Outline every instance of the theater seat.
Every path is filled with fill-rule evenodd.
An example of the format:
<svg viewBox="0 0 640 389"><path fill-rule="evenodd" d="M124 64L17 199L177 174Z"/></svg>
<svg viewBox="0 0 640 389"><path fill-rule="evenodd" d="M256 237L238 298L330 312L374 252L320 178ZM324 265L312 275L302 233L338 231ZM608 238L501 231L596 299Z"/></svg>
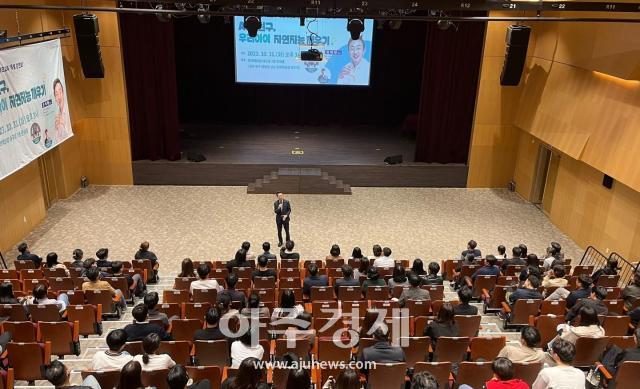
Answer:
<svg viewBox="0 0 640 389"><path fill-rule="evenodd" d="M206 313L210 308L212 304L205 302L201 303L199 302L197 303L182 303L182 307L183 319L196 319L204 321Z"/></svg>
<svg viewBox="0 0 640 389"><path fill-rule="evenodd" d="M34 322L44 321L51 322L56 321L60 321L61 318L58 306L54 304L40 304L36 305L30 304L27 306L31 316L31 320Z"/></svg>
<svg viewBox="0 0 640 389"><path fill-rule="evenodd" d="M631 317L624 315L626 316L606 316L604 320L603 327L607 336L624 336L628 334L629 330L629 326L631 321Z"/></svg>
<svg viewBox="0 0 640 389"><path fill-rule="evenodd" d="M310 340L308 339L294 338L296 339L275 339L275 357L280 360L284 354L289 352L293 353L298 356L298 358L304 359L306 360L311 350L310 345ZM293 347L289 347L290 344Z"/></svg>
<svg viewBox="0 0 640 389"><path fill-rule="evenodd" d="M189 290L163 290L163 297L162 299L163 303L175 303L179 304L186 303L190 302L190 297Z"/></svg>
<svg viewBox="0 0 640 389"><path fill-rule="evenodd" d="M479 329L481 321L481 315L456 315L455 318L456 323L459 329L459 336L464 337L472 337L477 336Z"/></svg>
<svg viewBox="0 0 640 389"><path fill-rule="evenodd" d="M56 355L62 358L66 355L80 355L79 331L79 322L38 322L38 337L40 342L44 342L51 343L51 354Z"/></svg>
<svg viewBox="0 0 640 389"><path fill-rule="evenodd" d="M529 319L529 325L534 326L540 332L541 338L540 346L546 350L548 344L557 334L557 329L558 325L565 323L564 316L546 315L536 317L532 315Z"/></svg>
<svg viewBox="0 0 640 389"><path fill-rule="evenodd" d="M193 301L197 303L207 303L211 305L217 305L217 289L193 289Z"/></svg>
<svg viewBox="0 0 640 389"><path fill-rule="evenodd" d="M400 338L400 344L403 345L403 340L408 339L407 346L403 348L405 355L405 360L409 368L413 367L416 363L420 362L424 362L428 360L429 350L431 343L431 338L427 336L418 336L420 337Z"/></svg>
<svg viewBox="0 0 640 389"><path fill-rule="evenodd" d="M141 341L136 341L134 342L129 342L125 343L123 350L127 352L131 355L133 356L138 355L142 355L144 352Z"/></svg>
<svg viewBox="0 0 640 389"><path fill-rule="evenodd" d="M475 337L471 339L470 347L471 361L476 361L480 359L487 361L495 359L498 355L500 351L506 344L506 337L502 336L485 336L481 337Z"/></svg>
<svg viewBox="0 0 640 389"><path fill-rule="evenodd" d="M154 387L157 389L168 389L167 377L169 370L167 369L159 369L161 370L147 371L142 370L141 378L142 384L146 387Z"/></svg>
<svg viewBox="0 0 640 389"><path fill-rule="evenodd" d="M470 343L470 339L467 337L439 337L436 344L433 361L446 361L454 363L458 363L466 359L467 349Z"/></svg>
<svg viewBox="0 0 640 389"><path fill-rule="evenodd" d="M11 332L12 336L11 340L14 342L32 343L37 341L37 324L29 321L14 322L8 321L2 322L2 331L3 333L7 331Z"/></svg>
<svg viewBox="0 0 640 389"><path fill-rule="evenodd" d="M101 389L112 389L118 387L120 375L120 371L116 370L108 371L92 371L81 371L81 376L83 380L87 377L91 375L97 380L100 385Z"/></svg>
<svg viewBox="0 0 640 389"><path fill-rule="evenodd" d="M439 388L448 388L449 381L452 364L451 362L417 362L414 367L414 375L423 371L427 371L435 377L439 385Z"/></svg>
<svg viewBox="0 0 640 389"><path fill-rule="evenodd" d="M405 376L407 365L404 363L377 363L375 369L369 370L368 384L368 388L373 389L401 389L405 387Z"/></svg>
<svg viewBox="0 0 640 389"><path fill-rule="evenodd" d="M491 379L493 375L492 367L492 362L460 362L458 373L455 379L455 387L465 384L470 386L473 388L481 388L484 386L485 382Z"/></svg>
<svg viewBox="0 0 640 389"><path fill-rule="evenodd" d="M543 367L543 362L532 362L528 363L524 362L513 362L514 370L514 377L522 380L526 382L530 387L537 377L539 372Z"/></svg>
<svg viewBox="0 0 640 389"><path fill-rule="evenodd" d="M208 379L210 381L211 385L210 389L219 389L221 385L222 368L217 366L186 366L186 369L189 376L196 383L204 379Z"/></svg>
<svg viewBox="0 0 640 389"><path fill-rule="evenodd" d="M201 329L203 325L201 320L195 319L178 319L172 321L171 326L171 334L174 340L190 341L189 342L193 341L193 336L196 330Z"/></svg>
<svg viewBox="0 0 640 389"><path fill-rule="evenodd" d="M225 340L209 340L207 341L195 341L193 344L193 349L192 354L194 357L195 364L199 366L219 366L221 368L230 364L229 343Z"/></svg>
<svg viewBox="0 0 640 389"><path fill-rule="evenodd" d="M0 389L13 389L15 384L14 368L10 368L5 371L6 370L0 370Z"/></svg>
<svg viewBox="0 0 640 389"><path fill-rule="evenodd" d="M79 334L85 337L92 334L102 335L102 305L95 306L87 304L85 305L70 305L67 310L67 319L70 321L75 321L79 323Z"/></svg>
<svg viewBox="0 0 640 389"><path fill-rule="evenodd" d="M190 349L190 342L186 341L163 341L160 345L158 352L160 354L168 354L175 362L184 366L191 364Z"/></svg>
<svg viewBox="0 0 640 389"><path fill-rule="evenodd" d="M514 303L513 309L505 302L501 303L505 313L509 314L504 322L504 328L520 327L528 324L529 320L529 316L534 316L538 315L540 306L543 301L540 299L519 299Z"/></svg>
<svg viewBox="0 0 640 389"><path fill-rule="evenodd" d="M333 340L325 339L317 339L318 355L318 361L339 361L348 362L350 358L351 352L350 348L341 347L335 344Z"/></svg>
<svg viewBox="0 0 640 389"><path fill-rule="evenodd" d="M589 368L593 365L594 361L600 361L609 341L609 338L605 336L601 338L594 338L580 337L577 339L575 344L576 352L574 359L571 364L575 367L585 368Z"/></svg>
<svg viewBox="0 0 640 389"><path fill-rule="evenodd" d="M16 380L34 381L35 380L43 379L43 366L51 364L51 343L47 342L43 344L37 343L18 343L10 342L7 346L7 350L9 366L13 368Z"/></svg>
<svg viewBox="0 0 640 389"><path fill-rule="evenodd" d="M103 316L108 317L114 317L119 318L121 314L120 309L116 305L113 300L110 290L84 290L86 300L88 304L97 306L98 304L102 305L102 312Z"/></svg>

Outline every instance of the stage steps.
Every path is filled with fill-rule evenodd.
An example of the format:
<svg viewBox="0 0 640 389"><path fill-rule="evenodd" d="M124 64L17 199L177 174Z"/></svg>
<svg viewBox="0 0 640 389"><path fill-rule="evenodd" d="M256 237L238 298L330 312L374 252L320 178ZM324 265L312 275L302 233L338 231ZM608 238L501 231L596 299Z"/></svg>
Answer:
<svg viewBox="0 0 640 389"><path fill-rule="evenodd" d="M352 194L350 185L318 168L280 168L248 184L246 193L253 194L272 194L278 191L287 193L306 194L337 194L348 195Z"/></svg>

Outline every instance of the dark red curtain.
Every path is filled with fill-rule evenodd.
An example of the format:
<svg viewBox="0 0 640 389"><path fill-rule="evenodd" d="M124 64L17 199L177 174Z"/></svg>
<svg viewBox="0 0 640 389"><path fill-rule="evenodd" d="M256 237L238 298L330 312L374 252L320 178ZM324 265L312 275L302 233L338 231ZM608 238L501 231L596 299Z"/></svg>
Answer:
<svg viewBox="0 0 640 389"><path fill-rule="evenodd" d="M154 15L119 14L122 47L125 70L130 129L130 135L133 160L155 160L162 159L175 160L180 159L180 147L177 92L173 23L162 23Z"/></svg>
<svg viewBox="0 0 640 389"><path fill-rule="evenodd" d="M416 142L415 162L448 163L467 163L473 120L484 38L485 22L460 22L444 31L439 29L435 22L430 22L427 30L421 94Z"/></svg>

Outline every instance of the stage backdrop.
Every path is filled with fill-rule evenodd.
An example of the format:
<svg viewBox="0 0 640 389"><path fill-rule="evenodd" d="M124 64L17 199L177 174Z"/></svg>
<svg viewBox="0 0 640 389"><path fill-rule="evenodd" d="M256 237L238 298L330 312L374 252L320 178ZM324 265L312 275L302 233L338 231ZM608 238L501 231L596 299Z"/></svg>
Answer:
<svg viewBox="0 0 640 389"><path fill-rule="evenodd" d="M21 168L73 135L68 107L60 42L58 39L0 51L0 180Z"/></svg>

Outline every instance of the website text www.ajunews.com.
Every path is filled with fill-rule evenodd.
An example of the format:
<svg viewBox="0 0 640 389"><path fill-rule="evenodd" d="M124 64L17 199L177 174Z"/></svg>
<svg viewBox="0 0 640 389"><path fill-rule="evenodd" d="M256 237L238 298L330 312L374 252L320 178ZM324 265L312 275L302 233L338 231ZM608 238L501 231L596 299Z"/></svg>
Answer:
<svg viewBox="0 0 640 389"><path fill-rule="evenodd" d="M290 369L314 369L318 368L322 370L342 370L346 369L363 370L371 370L376 368L376 363L372 361L319 361L314 358L307 360L300 360L286 361L282 360L266 361L258 360L254 362L254 367L261 370L274 368L279 369L289 368Z"/></svg>

